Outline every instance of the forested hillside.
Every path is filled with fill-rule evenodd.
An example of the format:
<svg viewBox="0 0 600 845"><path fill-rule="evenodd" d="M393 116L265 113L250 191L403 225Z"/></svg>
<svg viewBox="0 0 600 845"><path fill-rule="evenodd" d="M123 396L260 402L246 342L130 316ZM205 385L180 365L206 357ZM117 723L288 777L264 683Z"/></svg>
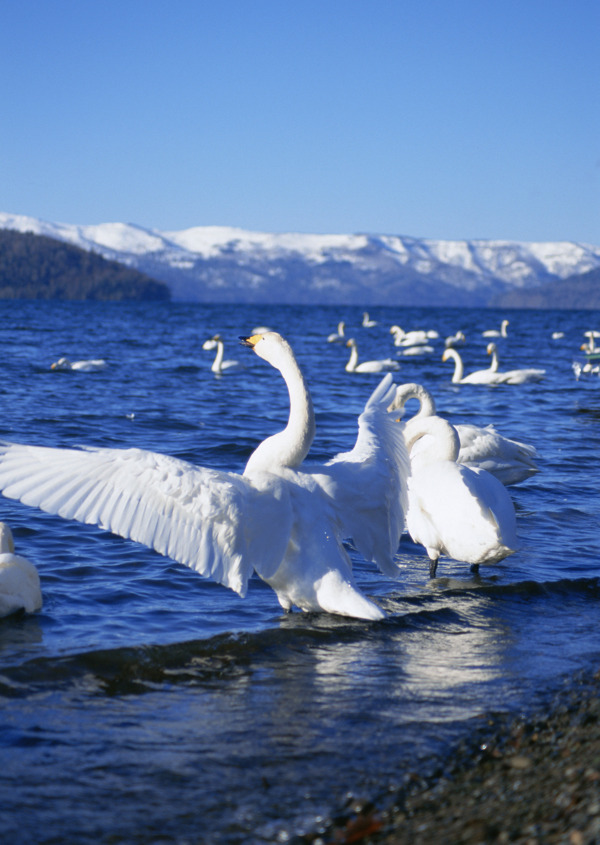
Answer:
<svg viewBox="0 0 600 845"><path fill-rule="evenodd" d="M167 285L133 269L57 240L43 236L0 229L0 299L115 300L168 300L171 296Z"/></svg>
<svg viewBox="0 0 600 845"><path fill-rule="evenodd" d="M596 268L585 273L571 276L562 281L551 282L539 287L507 292L500 296L493 304L498 307L519 308L581 309L600 310L600 269Z"/></svg>

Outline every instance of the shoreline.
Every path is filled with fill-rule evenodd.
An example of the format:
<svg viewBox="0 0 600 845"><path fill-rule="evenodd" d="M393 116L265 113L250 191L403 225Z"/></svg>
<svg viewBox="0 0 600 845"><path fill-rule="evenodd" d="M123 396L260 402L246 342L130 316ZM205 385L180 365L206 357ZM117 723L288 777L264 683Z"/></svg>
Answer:
<svg viewBox="0 0 600 845"><path fill-rule="evenodd" d="M528 717L486 716L487 724L474 734L471 741L456 749L456 757L430 779L410 774L401 789L389 795L385 809L382 801L354 801L325 829L316 834L293 839L295 845L351 845L487 845L491 843L515 843L522 845L596 845L600 842L600 672L599 668L593 675L574 678L568 687L554 697L545 711L539 711Z"/></svg>

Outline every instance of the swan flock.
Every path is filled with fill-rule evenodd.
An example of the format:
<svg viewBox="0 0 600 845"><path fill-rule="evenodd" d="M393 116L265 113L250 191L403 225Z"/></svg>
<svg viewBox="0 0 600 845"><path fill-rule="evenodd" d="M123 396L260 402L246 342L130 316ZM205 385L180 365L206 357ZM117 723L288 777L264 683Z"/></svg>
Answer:
<svg viewBox="0 0 600 845"><path fill-rule="evenodd" d="M244 596L253 572L273 589L282 608L325 612L369 620L383 619L385 612L357 586L343 541L351 537L358 552L388 577L397 577L401 571L395 557L407 521L415 542L422 542L430 558L432 576L440 554L455 555L473 565L498 561L515 550L514 509L503 485L485 470L459 467L456 431L450 424L432 415L407 437L407 428L390 409L397 391L389 372L375 388L358 418L358 435L353 449L320 464L305 461L315 435L315 415L309 389L291 346L278 332L268 331L241 338L242 344L281 373L289 394L289 419L284 429L262 441L250 456L242 474L201 467L167 455L136 448L53 448L0 442L0 490L3 495L64 518L92 524L152 548ZM483 512L482 540L474 536L480 528L465 525L465 549L455 538L431 540L431 525L424 529L419 514L426 509L431 485L440 501L458 487L474 512ZM433 443L425 461L417 441ZM428 469L417 484L417 472L424 463ZM495 535L490 537L493 520L499 525ZM476 483L465 472L482 477Z"/></svg>

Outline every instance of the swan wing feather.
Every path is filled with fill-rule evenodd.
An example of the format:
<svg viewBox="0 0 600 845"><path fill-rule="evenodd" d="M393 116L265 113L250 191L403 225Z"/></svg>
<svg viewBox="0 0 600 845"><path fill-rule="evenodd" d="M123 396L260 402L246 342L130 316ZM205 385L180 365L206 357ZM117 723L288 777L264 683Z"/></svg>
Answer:
<svg viewBox="0 0 600 845"><path fill-rule="evenodd" d="M196 466L170 456L138 449L61 449L5 443L0 443L0 488L4 495L61 517L99 526L114 533L141 543L244 595L253 569L253 561L266 554L266 569L272 568L280 561L269 560L269 549L257 524L247 518L266 509L270 523L277 517L284 533L289 520L286 503L272 497L268 489L258 489L242 476ZM274 555L278 554L283 542L274 546ZM266 516L259 522L264 528Z"/></svg>
<svg viewBox="0 0 600 845"><path fill-rule="evenodd" d="M320 469L322 480L331 495L342 534L345 538L352 538L359 552L368 560L375 562L384 574L397 574L397 568L393 561L404 526L407 506L407 480L409 473L409 462L403 435L403 426L396 421L397 415L388 414L387 408L394 398L395 390L391 374L387 374L373 392L358 420L358 434L354 448L346 453L340 453Z"/></svg>

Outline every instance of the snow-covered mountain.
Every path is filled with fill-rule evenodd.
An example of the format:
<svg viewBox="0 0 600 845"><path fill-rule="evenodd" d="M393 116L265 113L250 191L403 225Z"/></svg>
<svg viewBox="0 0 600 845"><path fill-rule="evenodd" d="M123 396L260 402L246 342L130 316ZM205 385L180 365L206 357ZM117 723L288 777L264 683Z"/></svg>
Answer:
<svg viewBox="0 0 600 845"><path fill-rule="evenodd" d="M501 294L518 289L528 289L600 267L600 247L571 242L530 243L484 240L444 241L393 235L344 234L334 235L261 233L226 227L196 227L179 231L160 231L122 223L83 225L45 222L36 218L0 213L0 228L49 236L126 264L168 284L174 300L213 302L245 302L480 306L491 305Z"/></svg>

